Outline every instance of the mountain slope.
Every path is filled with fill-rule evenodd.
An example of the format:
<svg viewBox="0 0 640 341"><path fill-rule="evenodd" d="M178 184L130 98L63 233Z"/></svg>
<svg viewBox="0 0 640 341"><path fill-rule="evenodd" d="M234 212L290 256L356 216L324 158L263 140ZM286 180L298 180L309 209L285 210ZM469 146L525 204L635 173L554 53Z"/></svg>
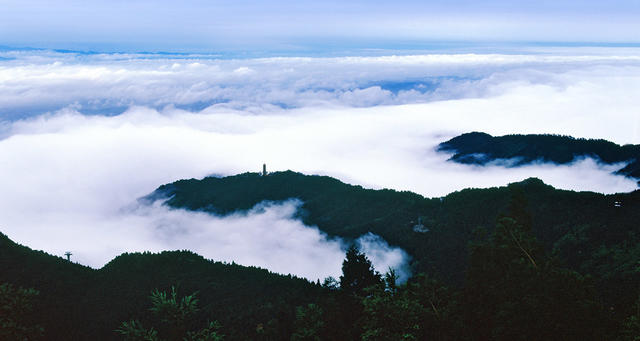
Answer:
<svg viewBox="0 0 640 341"><path fill-rule="evenodd" d="M515 161L511 166L519 166L538 161L565 164L573 162L577 157L594 157L604 163L609 164L629 162L624 168L620 169L616 173L640 180L640 145L625 145L621 146L605 140L585 139L577 139L569 136L549 135L508 135L496 137L480 132L473 132L460 135L437 146L439 151L454 153L450 160L460 163L484 165L489 162L502 159Z"/></svg>
<svg viewBox="0 0 640 341"><path fill-rule="evenodd" d="M414 269L457 285L462 283L468 262L467 247L478 227L491 230L499 216L507 212L514 196L522 195L534 234L547 250L553 253L559 261L584 274L591 274L603 289L606 296L623 305L625 300L634 298L619 294L621 287L635 293L634 285L640 278L640 274L634 270L635 256L640 250L640 191L625 194L605 195L596 193L558 190L534 178L503 187L484 189L468 189L452 193L442 198L428 199L414 193L389 190L373 190L346 184L328 177L313 176L287 171L262 176L252 173L220 178L209 177L201 180L182 180L162 186L151 196L156 199L166 196L166 204L172 207L222 214L245 210L264 200L276 201L297 198L303 202L299 215L306 224L315 225L330 235L352 238L368 232L378 234L391 244L404 248L413 258ZM419 218L429 232L414 232L413 227ZM613 287L607 287L615 280Z"/></svg>
<svg viewBox="0 0 640 341"><path fill-rule="evenodd" d="M323 293L323 289L303 279L271 273L264 269L214 262L188 251L168 251L157 254L145 253L124 254L117 257L101 269L97 270L72 263L60 258L16 244L0 233L0 282L39 290L40 294L36 298L34 319L44 327L46 340L117 340L121 339L114 331L122 321L143 317L142 323L149 322L145 317L149 316L149 294L155 289L167 291L171 286L176 286L181 295L198 292L201 326L208 320L218 320L223 326L222 332L232 339L256 339L256 325L270 323L277 335L291 335L294 307L314 301Z"/></svg>
<svg viewBox="0 0 640 341"><path fill-rule="evenodd" d="M222 214L245 210L262 201L297 198L302 201L299 218L332 234L349 238L370 231L407 250L414 258L414 269L452 284L452 308L450 317L471 329L478 327L475 318L482 315L482 305L469 321L465 320L466 303L477 307L468 291L477 287L468 278L480 279L489 289L476 288L486 297L501 296L492 285L511 286L509 279L501 279L502 270L495 268L495 278L483 278L486 260L480 252L470 261L469 250L501 250L498 245L482 249L484 231L493 231L497 219L504 213L529 226L551 257L552 274L568 266L584 275L586 285L573 285L572 278L583 282L582 276L552 276L537 295L543 295L546 303L536 308L543 312L555 305L558 290L579 297L592 280L596 285L598 303L595 309L607 315L604 324L623 320L633 314L640 276L637 264L640 254L640 191L614 195L556 190L536 179L529 179L503 187L484 189L469 189L449 194L445 198L428 199L414 193L388 190L372 190L346 184L328 177L308 176L292 172L281 172L262 177L256 174L244 174L230 177L184 180L162 186L148 198L155 200L169 195L168 205ZM325 311L324 319L328 330L340 330L350 323L347 314L357 321L363 312L344 313L344 297L333 295L331 291L301 279L279 275L260 269L210 261L188 251L123 254L98 270L71 263L63 259L21 246L0 235L0 283L7 282L41 291L36 302L36 321L43 326L48 339L80 340L91 339L119 339L113 331L123 321L139 317L146 326L151 325L148 296L153 289L167 290L174 284L182 296L197 291L202 310L196 322L202 326L207 319L218 320L229 340L288 339L295 328L296 308L317 302ZM495 298L488 303L500 303L516 312L520 309L513 298L498 302ZM571 312L576 303L570 296L562 306ZM415 232L413 228L419 217L427 232ZM524 286L540 287L535 275ZM508 263L520 270L518 259L507 258ZM468 264L475 264L476 275L470 274ZM271 336L257 334L268 329Z"/></svg>

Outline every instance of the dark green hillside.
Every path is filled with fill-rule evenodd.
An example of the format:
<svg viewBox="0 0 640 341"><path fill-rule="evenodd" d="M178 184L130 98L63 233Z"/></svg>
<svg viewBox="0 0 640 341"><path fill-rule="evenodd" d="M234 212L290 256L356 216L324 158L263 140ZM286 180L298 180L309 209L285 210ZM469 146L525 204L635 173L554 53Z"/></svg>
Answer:
<svg viewBox="0 0 640 341"><path fill-rule="evenodd" d="M273 173L265 177L255 173L248 173L222 178L207 177L201 180L182 180L160 187L151 197L169 197L168 206L204 211L216 214L226 214L241 210L247 210L263 201L282 201L294 198L301 200L302 204L299 215L307 225L316 225L327 234L350 238L356 238L370 231L377 233L391 243L407 247L412 254L419 254L428 240L426 235L413 232L412 228L422 214L431 219L432 214L424 214L438 211L441 206L440 199L427 199L415 193L390 190L371 190L345 184L336 179L324 176L308 176L298 173L289 171ZM465 247L466 239L458 236L451 236Z"/></svg>
<svg viewBox="0 0 640 341"><path fill-rule="evenodd" d="M199 180L185 180L163 186L149 198L170 195L169 205L224 214L245 210L264 200L301 199L301 218L333 235L356 237L371 230L414 256L414 276L404 285L395 285L393 280L381 281L381 275L373 273L366 257L355 250L348 252L339 286L319 286L302 279L274 274L262 269L210 261L189 251L122 254L98 271L16 244L0 233L0 339L17 328L5 323L7 314L34 335L42 328L46 340L110 340L123 339L113 331L132 319L146 327L164 328L158 335L168 335L171 328L150 310L150 294L156 289L167 293L175 285L181 298L196 292L199 311L185 322L185 330L200 330L214 320L220 323L225 340L395 340L399 339L468 340L633 340L640 332L640 192L612 195L557 190L534 178L497 188L464 190L436 199L426 199L414 193L365 189L325 177L284 172L262 177L254 174ZM414 232L413 227L419 218L427 232ZM22 314L11 307L29 307ZM368 288L357 285L365 278Z"/></svg>
<svg viewBox="0 0 640 341"><path fill-rule="evenodd" d="M175 251L156 254L147 253L122 254L98 271L78 265L57 257L16 244L0 233L0 282L38 290L40 294L35 299L34 320L44 327L46 340L80 340L121 339L113 331L122 322L138 316L148 316L149 295L153 289L167 290L174 284L182 295L198 292L200 312L196 323L217 320L222 324L222 332L230 339L257 339L256 326L260 324L269 325L274 335L289 335L293 332L294 307L317 300L324 290L306 280L271 273L263 269L210 261L189 251ZM151 321L143 319L142 323Z"/></svg>
<svg viewBox="0 0 640 341"><path fill-rule="evenodd" d="M91 270L49 255L16 245L1 234L0 321L0 338L12 341L18 330L25 330L33 341L40 335L47 340L220 340L220 335L226 340L499 340L633 340L640 330L640 313L623 314L612 310L598 301L596 291L589 278L555 264L530 233L526 217L518 207L518 200L512 200L512 216L500 218L491 234L476 233L468 248L472 259L461 289L449 288L423 274L417 274L404 285L395 285L392 274L383 279L372 270L370 261L356 249L350 249L343 264L339 286L322 287L294 278L272 274L264 270L212 262L186 251L121 255L100 270ZM196 307L178 324L172 325L171 312L149 296L172 292L176 284L179 299L188 295L197 299ZM185 331L201 331L213 320L217 321L216 338L183 338ZM134 331L159 331L159 337L144 338ZM51 263L55 271L42 275ZM6 322L17 321L19 328ZM76 277L86 280L79 284ZM31 265L18 271L25 264Z"/></svg>
<svg viewBox="0 0 640 341"><path fill-rule="evenodd" d="M530 179L504 187L484 189L469 189L452 193L443 198L428 199L414 193L389 190L372 190L346 184L328 177L311 176L288 171L275 173L266 176L250 173L227 177L183 180L160 187L153 196L165 195L171 198L166 202L169 206L222 214L248 209L264 200L278 201L298 197L302 202L300 215L306 224L314 225L331 235L353 238L370 231L379 235L392 244L403 248L414 258L415 272L423 272L457 285L461 284L469 260L467 246L475 230L480 227L491 230L500 216L508 211L508 207L514 196L522 196L527 214L530 218L532 231L546 251L555 255L558 262L582 273L592 275L603 290L603 296L621 309L630 309L640 276L635 267L640 252L640 191L626 194L604 195L598 193L557 190L536 179ZM425 233L413 232L419 216L429 231ZM615 280L616 288L608 286L609 280ZM615 202L621 202L620 207L615 206Z"/></svg>
<svg viewBox="0 0 640 341"><path fill-rule="evenodd" d="M496 137L480 132L474 132L461 135L440 144L438 148L439 151L455 153L449 160L461 163L483 165L497 159L517 159L512 166L518 166L528 164L538 160L560 164L570 163L577 157L595 157L607 164L622 162L631 162L625 167L621 169L616 173L640 180L640 145L620 145L601 139L577 139L569 136L549 135L508 135Z"/></svg>
<svg viewBox="0 0 640 341"><path fill-rule="evenodd" d="M239 210L248 210L261 201L282 201L293 198L303 200L303 210L299 213L309 224L322 224L322 229L328 233L349 237L357 237L369 230L374 226L378 229L385 223L399 219L396 223L406 225L406 231L411 228L411 220L417 220L417 213L437 204L438 200L429 201L417 194L409 192L399 192L387 189L377 191L364 189L359 186L349 186L336 179L325 176L308 176L290 171L269 174L266 178L256 173L248 173L222 178L209 177L201 180L181 180L168 185L161 186L154 194L171 197L168 202L169 206L205 211L217 214L226 214ZM416 215L408 220L404 219L412 214Z"/></svg>

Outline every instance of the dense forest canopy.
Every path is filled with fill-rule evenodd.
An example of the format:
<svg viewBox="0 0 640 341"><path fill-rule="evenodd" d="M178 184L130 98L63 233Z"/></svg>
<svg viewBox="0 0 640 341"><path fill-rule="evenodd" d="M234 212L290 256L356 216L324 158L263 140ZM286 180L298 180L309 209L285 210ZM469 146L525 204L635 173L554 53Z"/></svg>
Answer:
<svg viewBox="0 0 640 341"><path fill-rule="evenodd" d="M495 137L485 133L473 132L460 135L437 146L439 151L454 153L450 160L461 163L483 165L494 160L512 160L511 166L519 166L538 161L565 164L573 162L578 157L592 157L604 163L609 164L628 162L626 166L620 169L616 173L640 180L640 145L618 145L612 142L601 139L593 139L575 138L568 136L541 134L522 135L518 134Z"/></svg>
<svg viewBox="0 0 640 341"><path fill-rule="evenodd" d="M297 214L306 224L317 226L326 233L350 240L370 231L403 248L413 257L413 276L406 284L396 285L393 272L385 275L374 271L366 257L353 248L346 252L342 278L317 283L256 268L210 261L188 251L124 254L97 270L15 244L4 235L0 235L0 284L9 283L5 292L31 293L24 298L31 307L16 326L49 339L121 339L123 334L156 327L159 335L173 335L151 311L150 295L171 294L174 286L178 297L198 297L198 307L183 326L193 336L201 332L231 340L395 340L399 338L453 340L572 340L633 339L640 330L640 316L637 304L640 291L640 228L640 191L612 195L558 190L533 178L498 188L468 189L430 200L415 193L367 189L322 176L310 176L288 171L263 175L250 173L227 177L184 180L162 186L144 200L164 200L171 207L223 215L250 209L264 200L279 201L297 197L302 203Z"/></svg>
<svg viewBox="0 0 640 341"><path fill-rule="evenodd" d="M424 272L453 285L461 285L468 262L467 246L476 228L492 229L500 215L508 210L513 193L521 192L531 218L532 232L548 252L553 252L570 268L593 275L598 279L616 278L619 285L634 286L631 273L618 271L635 263L630 250L636 250L639 239L638 226L640 219L640 191L612 195L558 190L532 178L503 187L484 189L468 189L453 193L441 198L425 198L415 193L390 190L373 190L346 184L327 176L310 176L288 171L262 176L256 173L247 173L223 178L209 177L199 180L181 180L161 187L149 197L156 199L167 198L166 204L172 207L199 210L216 214L227 214L248 209L265 200L278 201L296 198L303 202L297 214L307 224L316 226L328 234L349 239L370 232L377 234L393 245L400 246L412 256L414 272ZM414 228L419 220L428 232L416 232Z"/></svg>
<svg viewBox="0 0 640 341"><path fill-rule="evenodd" d="M148 296L155 290L169 291L173 285L181 295L197 292L200 300L199 311L194 318L195 323L205 324L210 317L222 324L222 333L233 339L252 339L257 336L255 329L258 324L270 325L274 333L291 333L294 313L290 308L312 300L320 294L323 289L305 280L286 275L275 274L263 269L211 261L188 251L169 251L156 254L146 253L128 253L120 255L102 268L97 270L70 262L65 259L30 249L15 243L0 233L0 283L8 282L15 286L37 289L40 294L33 299L34 312L30 318L43 327L45 339L56 340L116 340L121 339L114 331L123 322L142 315L142 323L150 325L153 321L147 316L149 307Z"/></svg>

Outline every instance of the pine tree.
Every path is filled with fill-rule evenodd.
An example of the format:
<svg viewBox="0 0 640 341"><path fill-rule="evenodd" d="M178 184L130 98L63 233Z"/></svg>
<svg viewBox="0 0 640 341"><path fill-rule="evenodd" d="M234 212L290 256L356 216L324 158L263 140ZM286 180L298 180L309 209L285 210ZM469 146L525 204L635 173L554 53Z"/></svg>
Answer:
<svg viewBox="0 0 640 341"><path fill-rule="evenodd" d="M363 252L362 254L357 247L351 246L346 253L346 257L342 265L342 270L343 274L340 278L340 287L344 292L360 295L363 293L365 288L380 284L382 281L381 275L375 271L370 260L366 256Z"/></svg>

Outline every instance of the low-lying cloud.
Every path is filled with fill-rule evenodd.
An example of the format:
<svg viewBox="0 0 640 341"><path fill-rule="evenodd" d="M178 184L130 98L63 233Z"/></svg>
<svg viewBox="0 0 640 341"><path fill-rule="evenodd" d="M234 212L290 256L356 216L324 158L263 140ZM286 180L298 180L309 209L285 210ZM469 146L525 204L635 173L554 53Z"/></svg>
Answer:
<svg viewBox="0 0 640 341"><path fill-rule="evenodd" d="M0 154L0 230L18 242L59 255L69 249L81 263L99 266L123 251L190 249L210 258L260 266L313 279L339 275L345 242L332 239L292 218L296 203L265 204L245 214L216 217L201 213L167 209L158 203L144 206L136 201L162 184L185 178L200 178L210 174L228 175L259 170L263 162L271 170L289 170L334 176L346 182L373 188L407 189L432 198L465 188L497 186L535 176L558 188L609 193L636 190L636 181L611 174L623 165L603 165L588 157L567 165L535 164L509 169L496 164L483 167L447 162L449 155L435 152L437 144L466 131L482 131L495 135L514 133L552 133L606 139L621 143L640 143L640 99L634 93L640 86L640 63L635 55L583 56L554 56L460 55L351 58L277 58L246 60L152 59L108 54L83 60L76 56L23 53L14 60L0 61L0 110L11 111L1 125ZM382 273L390 266L406 270L408 255L373 236L364 236L359 242Z"/></svg>
<svg viewBox="0 0 640 341"><path fill-rule="evenodd" d="M371 233L367 233L356 240L356 243L359 249L366 254L373 264L375 269L383 274L383 275L393 270L397 276L397 281L401 283L405 282L411 275L411 270L409 266L409 260L412 258L402 249L389 246L381 237Z"/></svg>
<svg viewBox="0 0 640 341"><path fill-rule="evenodd" d="M487 54L447 54L367 57L218 59L215 55L80 54L45 51L0 51L0 57L15 59L0 62L0 113L7 118L16 119L68 107L86 113L113 115L118 114L135 105L160 109L171 106L196 112L210 106L223 110L237 110L260 114L291 108L315 106L337 106L364 107L418 103L465 98L481 98L501 95L518 86L548 85L556 90L565 90L586 79L603 83L591 85L609 88L608 95L616 94L615 87L639 84L636 76L640 71L640 53L621 49L608 54L574 55L525 54L515 55Z"/></svg>

